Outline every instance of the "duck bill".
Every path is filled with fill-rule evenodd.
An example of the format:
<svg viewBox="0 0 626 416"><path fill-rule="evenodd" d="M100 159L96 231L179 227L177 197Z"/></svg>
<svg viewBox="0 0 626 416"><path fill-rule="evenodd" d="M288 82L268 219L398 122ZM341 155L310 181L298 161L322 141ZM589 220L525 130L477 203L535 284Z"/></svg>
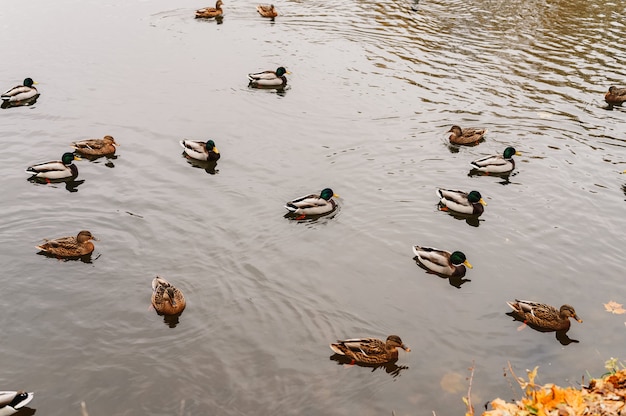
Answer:
<svg viewBox="0 0 626 416"><path fill-rule="evenodd" d="M576 315L573 316L573 317L577 322L581 323L584 321Z"/></svg>
<svg viewBox="0 0 626 416"><path fill-rule="evenodd" d="M517 151L516 150L515 155L520 156L522 155L521 152Z"/></svg>
<svg viewBox="0 0 626 416"><path fill-rule="evenodd" d="M401 345L401 348L407 352L411 352L411 349L405 345L403 345L405 344Z"/></svg>
<svg viewBox="0 0 626 416"><path fill-rule="evenodd" d="M217 147L213 147L212 149L212 153L213 152L217 154L219 154L219 149L218 151Z"/></svg>
<svg viewBox="0 0 626 416"><path fill-rule="evenodd" d="M74 154L74 159L72 159L78 161L82 160L79 156L75 155Z"/></svg>
<svg viewBox="0 0 626 416"><path fill-rule="evenodd" d="M474 267L469 263L470 262L466 260L462 263L466 266L471 269Z"/></svg>
<svg viewBox="0 0 626 416"><path fill-rule="evenodd" d="M479 203L483 205L483 206L487 206L486 200L485 202L483 198L482 197L479 201Z"/></svg>
<svg viewBox="0 0 626 416"><path fill-rule="evenodd" d="M337 194L333 194L333 197L337 198L341 197Z"/></svg>

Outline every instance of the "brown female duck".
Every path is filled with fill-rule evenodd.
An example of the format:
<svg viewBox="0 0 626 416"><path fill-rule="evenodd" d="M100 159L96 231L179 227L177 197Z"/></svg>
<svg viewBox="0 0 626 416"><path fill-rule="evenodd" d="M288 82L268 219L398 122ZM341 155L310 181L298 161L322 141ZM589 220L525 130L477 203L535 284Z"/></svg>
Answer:
<svg viewBox="0 0 626 416"><path fill-rule="evenodd" d="M89 139L73 142L71 145L77 152L85 156L97 157L115 154L117 144L112 136L107 135L100 139Z"/></svg>
<svg viewBox="0 0 626 416"><path fill-rule="evenodd" d="M460 145L472 145L477 143L483 139L488 130L486 129L473 128L469 128L461 129L461 126L455 125L447 132L451 133L449 137L450 143Z"/></svg>
<svg viewBox="0 0 626 416"><path fill-rule="evenodd" d="M273 4L268 5L264 4L261 4L257 6L257 10L260 15L264 17L274 18L274 17L278 16L278 13L275 8Z"/></svg>
<svg viewBox="0 0 626 416"><path fill-rule="evenodd" d="M94 249L94 245L90 240L97 240L88 230L81 230L76 237L69 236L50 240L46 239L44 244L35 247L36 248L50 255L67 258L84 256L92 253Z"/></svg>
<svg viewBox="0 0 626 416"><path fill-rule="evenodd" d="M543 330L552 331L567 331L570 327L570 317L576 320L577 322L582 323L582 319L578 317L573 307L567 304L563 305L558 309L549 305L532 301L517 300L516 298L515 302L506 302L513 310L513 314L528 324Z"/></svg>
<svg viewBox="0 0 626 416"><path fill-rule="evenodd" d="M398 352L397 348L401 348L410 353L410 348L404 345L399 336L395 335L390 335L385 342L375 338L359 338L355 339L339 340L335 343L330 344L330 348L337 354L344 355L349 358L354 362L365 364L383 364L396 361L398 358Z"/></svg>
<svg viewBox="0 0 626 416"><path fill-rule="evenodd" d="M181 313L186 308L186 302L183 293L177 288L172 285L165 279L157 276L153 279L152 284L153 293L152 294L152 304L157 312L158 313L164 315L173 315Z"/></svg>
<svg viewBox="0 0 626 416"><path fill-rule="evenodd" d="M605 100L608 104L613 105L620 105L626 101L626 88L619 88L615 86L611 86L608 91L605 95Z"/></svg>
<svg viewBox="0 0 626 416"><path fill-rule="evenodd" d="M223 13L222 8L223 4L222 0L217 0L215 7L208 7L196 10L195 14L195 18L211 18L221 16Z"/></svg>

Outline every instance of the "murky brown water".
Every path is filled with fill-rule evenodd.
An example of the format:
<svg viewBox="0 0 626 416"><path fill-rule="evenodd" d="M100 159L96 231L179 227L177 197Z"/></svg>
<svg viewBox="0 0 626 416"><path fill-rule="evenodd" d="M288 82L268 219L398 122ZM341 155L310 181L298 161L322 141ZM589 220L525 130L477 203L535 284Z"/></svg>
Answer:
<svg viewBox="0 0 626 416"><path fill-rule="evenodd" d="M585 374L600 375L609 356L625 358L626 318L604 312L603 302L626 301L622 268L625 223L626 113L622 108L606 111L602 96L611 84L626 85L624 38L626 5L619 1L385 1L287 1L275 4L282 15L273 22L258 17L254 2L226 2L223 22L193 20L193 11L211 2L63 1L4 1L0 10L2 64L0 78L5 89L30 76L39 82L41 97L34 107L0 110L0 135L3 145L0 238L3 312L0 387L36 391L31 407L46 416L79 414L79 402L86 401L90 415L368 415L463 414L469 366L476 365L471 394L478 408L490 398L515 396L501 370L510 362L519 373L539 364L541 381L576 385ZM78 162L79 182L72 186L31 184L23 170L30 164L59 158L71 141L110 134L120 143L117 159ZM385 336L395 333L414 351L401 354L396 369L345 368L330 359L329 343L340 337ZM574 306L585 323L572 325L569 345L529 329L517 331L505 301L518 297ZM474 266L460 289L420 269L411 258L414 243L464 251ZM283 218L285 200L330 186L341 196L336 216L302 224ZM35 254L41 239L76 233L86 228L99 238L91 262L60 261ZM489 205L477 224L436 211L436 186L480 191ZM189 305L173 329L150 308L151 279L159 273L183 289ZM511 178L468 176L470 161L510 145L523 153ZM179 139L214 139L222 154L214 175L192 166L182 157ZM290 88L282 94L247 89L246 73L287 66ZM474 148L449 148L444 135L452 124L486 126L490 131L487 140Z"/></svg>

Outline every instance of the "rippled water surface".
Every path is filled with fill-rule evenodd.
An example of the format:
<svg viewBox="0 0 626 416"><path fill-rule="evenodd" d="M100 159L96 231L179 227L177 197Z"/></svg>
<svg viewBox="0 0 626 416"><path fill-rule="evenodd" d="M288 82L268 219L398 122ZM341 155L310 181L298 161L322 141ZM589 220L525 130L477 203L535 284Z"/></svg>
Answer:
<svg viewBox="0 0 626 416"><path fill-rule="evenodd" d="M493 397L514 398L518 393L501 374L508 363L520 374L538 364L541 381L576 386L585 374L600 375L606 358L625 357L626 318L605 312L603 302L626 301L623 264L626 150L626 110L607 109L602 97L610 85L626 85L624 2L599 0L457 1L286 1L275 3L281 15L273 21L259 17L252 2L226 0L222 22L194 20L194 10L210 4L190 1L10 1L4 1L0 10L3 89L30 76L39 82L40 98L34 106L1 110L0 263L2 267L2 390L23 388L37 392L31 405L38 415L77 415L84 400L91 415L368 415L463 414L469 366L476 365L471 394L478 411ZM60 158L72 141L108 134L121 144L115 158L77 161L79 176L73 185L29 183L24 169L31 164ZM399 334L413 352L401 354L394 368L345 367L332 359L328 344L339 338ZM518 331L505 302L516 298L573 304L585 323L573 323L566 342L528 328ZM463 251L474 266L461 285L424 272L413 260L413 244ZM333 217L300 222L283 218L285 201L328 186L339 194L339 209ZM99 238L90 261L62 261L35 254L42 239L74 234L86 228ZM437 211L437 187L480 191L489 204L478 222ZM182 289L189 303L176 324L150 310L151 279L158 273ZM469 176L469 161L512 146L522 153L511 177ZM179 139L214 139L223 156L213 171L195 167L182 156ZM246 74L283 65L291 72L285 92L248 90ZM487 140L475 147L451 147L444 134L453 124L488 127Z"/></svg>

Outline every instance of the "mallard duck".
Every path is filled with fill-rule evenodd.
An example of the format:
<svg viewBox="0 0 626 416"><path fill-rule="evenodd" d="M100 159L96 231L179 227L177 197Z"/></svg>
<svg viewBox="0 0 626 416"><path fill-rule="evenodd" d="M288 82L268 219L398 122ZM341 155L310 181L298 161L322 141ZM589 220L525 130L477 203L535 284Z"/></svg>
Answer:
<svg viewBox="0 0 626 416"><path fill-rule="evenodd" d="M165 279L157 276L153 279L152 284L153 293L152 294L152 304L157 312L158 313L164 315L173 315L181 313L185 309L186 303L183 293L177 288L172 285Z"/></svg>
<svg viewBox="0 0 626 416"><path fill-rule="evenodd" d="M178 143L183 147L185 154L192 158L197 160L208 161L217 161L221 156L213 140L208 140L207 142L187 140L182 140Z"/></svg>
<svg viewBox="0 0 626 416"><path fill-rule="evenodd" d="M222 0L217 0L215 7L208 7L196 10L195 14L195 18L211 18L221 16L223 12L222 9L223 4Z"/></svg>
<svg viewBox="0 0 626 416"><path fill-rule="evenodd" d="M53 239L44 239L45 243L35 247L38 249L48 254L60 257L79 257L87 255L93 252L94 246L90 240L98 241L88 230L81 230L76 237L70 236Z"/></svg>
<svg viewBox="0 0 626 416"><path fill-rule="evenodd" d="M330 347L336 354L344 355L349 358L354 362L365 364L382 364L398 360L398 352L397 348L401 348L410 353L410 348L404 345L399 336L395 335L391 335L387 337L386 342L375 338L362 338L342 340L338 340L337 343L331 343Z"/></svg>
<svg viewBox="0 0 626 416"><path fill-rule="evenodd" d="M460 145L467 145L474 144L479 141L483 139L484 135L487 133L488 129L470 128L462 129L458 125L454 125L448 132L451 133L449 137L450 143Z"/></svg>
<svg viewBox="0 0 626 416"><path fill-rule="evenodd" d="M261 4L257 6L257 10L259 14L260 14L264 17L268 17L272 18L278 16L278 13L275 8L273 4L268 5L262 4Z"/></svg>
<svg viewBox="0 0 626 416"><path fill-rule="evenodd" d="M331 212L337 207L336 203L331 197L339 197L329 188L324 188L319 195L313 194L308 195L298 198L286 203L285 208L292 213L307 216L323 215Z"/></svg>
<svg viewBox="0 0 626 416"><path fill-rule="evenodd" d="M79 153L86 156L97 157L115 154L117 144L112 136L107 135L100 139L88 139L74 142L70 145Z"/></svg>
<svg viewBox="0 0 626 416"><path fill-rule="evenodd" d="M611 86L608 91L605 95L605 100L608 104L613 105L620 105L626 101L626 88L619 88L615 86Z"/></svg>
<svg viewBox="0 0 626 416"><path fill-rule="evenodd" d="M466 272L466 266L471 269L473 267L466 258L465 254L459 251L455 251L451 253L447 251L429 247L413 246L413 251L422 265L429 270L438 274L451 277L464 276Z"/></svg>
<svg viewBox="0 0 626 416"><path fill-rule="evenodd" d="M0 416L8 416L14 414L29 403L34 397L34 393L30 392L20 391L0 391Z"/></svg>
<svg viewBox="0 0 626 416"><path fill-rule="evenodd" d="M290 73L282 66L273 71L269 70L261 72L248 74L249 83L249 87L258 88L282 88L286 86L287 82L285 75Z"/></svg>
<svg viewBox="0 0 626 416"><path fill-rule="evenodd" d="M61 161L52 161L31 166L27 168L26 172L32 175L32 177L44 179L58 179L75 178L78 174L78 169L72 162L75 160L82 160L73 153L67 152L62 155Z"/></svg>
<svg viewBox="0 0 626 416"><path fill-rule="evenodd" d="M37 83L30 78L26 78L23 82L23 85L19 85L12 88L3 93L0 98L3 100L3 105L7 104L25 102L27 102L39 96L38 90L32 85Z"/></svg>
<svg viewBox="0 0 626 416"><path fill-rule="evenodd" d="M471 166L478 171L490 173L507 173L513 170L515 166L515 161L511 158L515 155L521 155L521 153L517 151L512 147L507 147L504 151L502 155L493 155L484 157L470 162Z"/></svg>
<svg viewBox="0 0 626 416"><path fill-rule="evenodd" d="M578 317L573 307L567 304L563 305L558 309L549 305L532 301L517 300L516 298L515 302L506 302L513 310L513 314L527 323L540 329L554 331L567 331L570 327L570 317L576 320L577 322L582 323L582 319Z"/></svg>
<svg viewBox="0 0 626 416"><path fill-rule="evenodd" d="M471 191L469 194L462 191L438 188L436 192L440 200L440 204L444 207L446 207L453 211L464 214L480 216L484 212L484 208L487 204L482 198L481 194L477 191Z"/></svg>

